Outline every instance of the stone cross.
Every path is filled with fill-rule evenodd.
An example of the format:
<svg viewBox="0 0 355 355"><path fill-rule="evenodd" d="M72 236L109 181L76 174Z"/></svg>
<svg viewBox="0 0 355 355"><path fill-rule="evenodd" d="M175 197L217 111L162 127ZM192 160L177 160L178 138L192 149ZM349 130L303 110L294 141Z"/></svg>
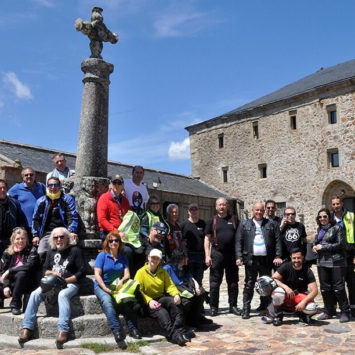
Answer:
<svg viewBox="0 0 355 355"><path fill-rule="evenodd" d="M80 18L76 19L74 26L76 30L81 32L86 35L87 35L90 40L90 46L91 54L90 58L97 58L102 59L101 53L103 48L103 42L109 42L114 44L118 42L118 34L110 32L103 22L103 18L102 13L103 9L95 6L92 10L91 18L91 22L84 21Z"/></svg>

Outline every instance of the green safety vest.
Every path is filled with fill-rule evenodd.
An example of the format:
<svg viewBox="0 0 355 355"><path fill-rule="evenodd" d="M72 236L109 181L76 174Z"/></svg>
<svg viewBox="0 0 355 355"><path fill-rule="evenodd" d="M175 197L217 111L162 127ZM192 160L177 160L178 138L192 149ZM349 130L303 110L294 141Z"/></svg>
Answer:
<svg viewBox="0 0 355 355"><path fill-rule="evenodd" d="M343 221L345 228L347 242L350 244L354 244L355 243L354 232L354 213L349 211L347 211L343 217Z"/></svg>
<svg viewBox="0 0 355 355"><path fill-rule="evenodd" d="M141 243L139 238L140 226L140 220L138 216L135 212L132 211L128 211L124 216L120 225L118 229L121 232L125 233L126 237L126 238L121 240L125 243L131 244L133 247L137 248L141 247Z"/></svg>
<svg viewBox="0 0 355 355"><path fill-rule="evenodd" d="M159 216L152 213L148 210L147 209L145 213L148 217L148 220L149 232L148 232L149 234L153 224L160 221L161 222L163 222L166 226L168 230L167 234L171 233L170 232L170 228L168 224L162 216ZM144 213L141 217L141 220L144 215Z"/></svg>
<svg viewBox="0 0 355 355"><path fill-rule="evenodd" d="M126 280L122 287L117 291L116 290L115 292L117 284L120 280L118 277L117 279L113 281L110 285L110 289L114 291L113 295L112 296L118 305L123 299L134 298L135 296L135 292L139 284L138 282L132 279L130 279Z"/></svg>

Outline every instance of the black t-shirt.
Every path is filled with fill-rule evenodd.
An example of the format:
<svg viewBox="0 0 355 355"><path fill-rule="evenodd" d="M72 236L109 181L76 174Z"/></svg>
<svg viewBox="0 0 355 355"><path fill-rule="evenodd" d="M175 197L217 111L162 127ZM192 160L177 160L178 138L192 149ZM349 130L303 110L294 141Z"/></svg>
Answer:
<svg viewBox="0 0 355 355"><path fill-rule="evenodd" d="M203 220L199 219L196 223L186 220L180 224L183 237L185 241L187 250L190 252L204 252L204 244L205 230L206 224Z"/></svg>
<svg viewBox="0 0 355 355"><path fill-rule="evenodd" d="M211 241L212 245L216 247L217 249L222 251L226 253L235 253L235 240L236 228L234 228L232 220L230 215L228 215L224 218L220 218L222 217L217 216L216 227L217 245L215 245L213 225L213 218L209 221L206 224L205 234L211 235ZM236 217L234 217L237 228L237 221L238 221Z"/></svg>
<svg viewBox="0 0 355 355"><path fill-rule="evenodd" d="M281 230L280 234L282 245L283 259L290 257L290 251L294 248L299 248L305 252L306 243L303 239L307 237L304 225L297 221L294 225L286 224L286 226Z"/></svg>
<svg viewBox="0 0 355 355"><path fill-rule="evenodd" d="M293 267L291 262L285 262L276 270L282 277L281 282L289 286L292 290L296 290L299 292L306 292L309 284L315 282L315 278L313 273L311 269L303 264L302 270L295 270Z"/></svg>
<svg viewBox="0 0 355 355"><path fill-rule="evenodd" d="M45 262L43 268L45 270L49 270L58 272L65 278L75 275L77 279L85 275L85 267L84 260L82 252L80 248L76 246L71 246L63 251L53 250L49 250L47 253Z"/></svg>

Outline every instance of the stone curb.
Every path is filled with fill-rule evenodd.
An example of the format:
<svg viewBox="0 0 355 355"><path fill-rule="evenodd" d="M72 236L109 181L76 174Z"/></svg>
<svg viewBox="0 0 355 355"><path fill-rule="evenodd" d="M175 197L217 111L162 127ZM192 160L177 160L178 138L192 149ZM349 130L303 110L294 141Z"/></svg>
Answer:
<svg viewBox="0 0 355 355"><path fill-rule="evenodd" d="M63 348L66 349L80 348L82 344L92 343L105 344L115 347L118 345L116 343L113 337L87 338L81 338L69 341L65 343ZM24 349L30 350L56 349L55 343L55 339L50 339L40 338L29 341L24 344ZM18 342L18 337L5 335L1 335L0 342L0 348L10 348L21 349L21 348ZM151 337L144 337L138 340L134 339L129 336L128 335L126 339L128 344L135 343L141 341L145 341L151 343L162 341L164 337L160 335L155 335ZM94 354L94 352L87 349L82 350L87 350L90 354Z"/></svg>

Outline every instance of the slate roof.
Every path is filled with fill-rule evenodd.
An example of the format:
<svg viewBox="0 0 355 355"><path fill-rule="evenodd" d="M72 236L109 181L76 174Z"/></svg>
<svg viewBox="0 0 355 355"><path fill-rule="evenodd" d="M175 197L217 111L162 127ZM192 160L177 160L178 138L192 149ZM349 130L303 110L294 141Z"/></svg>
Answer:
<svg viewBox="0 0 355 355"><path fill-rule="evenodd" d="M206 184L201 181L186 175L182 175L169 172L145 168L144 183L146 183L149 189L153 189L153 181L161 180L161 185L158 190L190 195L213 198L224 197L228 199L235 199L233 196L229 196L213 187ZM0 140L0 154L14 161L20 159L22 167L31 166L35 171L47 173L53 169L52 157L57 151L41 147L3 140ZM123 164L118 162L108 161L108 176L112 176L119 173L125 178L130 178L133 165ZM63 152L66 158L68 167L74 169L75 165L76 155L68 152Z"/></svg>
<svg viewBox="0 0 355 355"><path fill-rule="evenodd" d="M282 88L262 97L248 103L224 114L220 116L186 127L187 131L190 128L195 127L201 124L218 120L223 117L239 114L269 104L291 98L331 84L339 83L343 81L355 78L355 60L351 60L328 68L322 68L316 72L290 84Z"/></svg>

